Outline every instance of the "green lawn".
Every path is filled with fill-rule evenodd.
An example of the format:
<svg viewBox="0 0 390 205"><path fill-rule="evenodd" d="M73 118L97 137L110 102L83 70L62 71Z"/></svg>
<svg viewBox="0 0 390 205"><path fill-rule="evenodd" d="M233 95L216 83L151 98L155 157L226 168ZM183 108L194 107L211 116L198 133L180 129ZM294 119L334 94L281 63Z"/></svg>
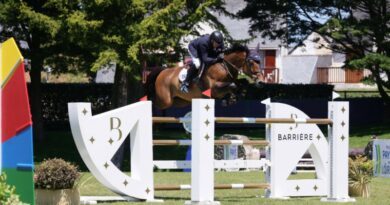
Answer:
<svg viewBox="0 0 390 205"><path fill-rule="evenodd" d="M250 190L215 190L215 198L223 204L252 204L301 204L328 204L326 203L320 202L320 197L313 197L293 198L286 200L276 200L263 198L264 194L264 190L248 189ZM390 178L374 178L371 185L371 196L367 199L358 197L356 204L385 205L390 204L390 196L389 192L390 186ZM260 183L264 182L264 174L261 172L215 172L215 183ZM116 195L104 187L89 173L83 173L79 187L81 195L86 196L105 196ZM181 172L155 172L154 179L156 184L190 184L190 174ZM190 191L159 191L155 193L156 198L165 200L165 204L183 204L185 200L190 200ZM100 203L102 204L119 205L128 203L122 202L117 202L113 203ZM306 178L305 174L304 176L296 176L293 178ZM135 203L138 204L146 204L144 203Z"/></svg>
<svg viewBox="0 0 390 205"><path fill-rule="evenodd" d="M371 136L376 135L377 135L379 139L390 139L390 124L382 124L384 125L372 126L359 126L350 128L350 147L353 148L358 148L365 147L366 145L370 140Z"/></svg>
<svg viewBox="0 0 390 205"><path fill-rule="evenodd" d="M97 182L95 178L90 174L82 161L69 131L55 131L50 132L46 132L46 139L42 142L34 142L34 159L37 164L46 158L58 157L77 164L84 171L79 183L79 187L82 195L86 196L101 195L116 195ZM216 190L215 195L217 200L224 204L326 204L319 201L320 197L293 198L288 200L273 200L263 198L264 190ZM390 126L383 124L384 125L354 127L350 128L350 147L355 148L364 148L369 141L371 136L375 134L382 139L390 139ZM371 195L369 199L357 198L357 204L376 204L381 205L390 204L390 179L382 178L374 178L371 187ZM232 173L220 172L216 172L216 183L249 183L264 182L264 177L262 172L238 172ZM179 172L155 172L155 184L190 184L190 174ZM156 147L154 150L154 159L168 159L173 160L184 159L187 147ZM190 200L190 191L176 191L164 192L160 191L156 193L156 197L164 200L168 204L183 204L185 200ZM264 129L216 129L216 136L218 137L226 133L247 135L250 139L264 139ZM157 128L153 131L155 139L178 139L189 138L182 130ZM127 204L123 202L116 202L114 203L102 203L112 205ZM125 158L124 167L129 167L128 159ZM292 175L293 178L302 177L307 178L308 175L304 176Z"/></svg>
<svg viewBox="0 0 390 205"><path fill-rule="evenodd" d="M80 156L75 145L70 131L47 131L45 134L45 140L42 142L34 142L34 160L37 164L47 158L59 157L77 164L82 170L86 171L87 169ZM381 139L390 139L390 126L386 124L370 126L359 126L350 128L350 148L364 148L370 140L371 136L375 134ZM186 147L154 147L154 158L159 160L168 159L185 159L185 153L187 149ZM216 129L216 137L220 137L224 134L239 134L247 136L251 139L265 139L265 130L261 128L255 129ZM165 129L157 127L154 131L154 139L188 139L191 138L181 130L173 129ZM127 159L125 159L125 167L129 163ZM326 131L326 127L322 128Z"/></svg>

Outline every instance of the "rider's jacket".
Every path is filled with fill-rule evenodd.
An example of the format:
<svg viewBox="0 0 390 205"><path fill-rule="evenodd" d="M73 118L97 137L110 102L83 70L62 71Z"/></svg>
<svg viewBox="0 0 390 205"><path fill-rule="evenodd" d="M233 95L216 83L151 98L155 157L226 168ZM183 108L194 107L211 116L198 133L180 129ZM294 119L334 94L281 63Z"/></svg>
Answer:
<svg viewBox="0 0 390 205"><path fill-rule="evenodd" d="M224 48L224 44L222 43L218 48L214 49L210 40L210 36L208 33L207 35L203 35L196 39L190 42L188 50L190 51L192 56L200 59L201 61L202 62L208 66L216 62L217 60L218 55L223 52Z"/></svg>

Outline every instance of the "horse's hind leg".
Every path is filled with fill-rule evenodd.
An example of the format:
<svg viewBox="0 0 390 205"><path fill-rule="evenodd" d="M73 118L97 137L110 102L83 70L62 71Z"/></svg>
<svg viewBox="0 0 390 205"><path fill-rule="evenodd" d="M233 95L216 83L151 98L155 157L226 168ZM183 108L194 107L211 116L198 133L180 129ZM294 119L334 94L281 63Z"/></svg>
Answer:
<svg viewBox="0 0 390 205"><path fill-rule="evenodd" d="M156 106L160 109L166 109L172 106L173 104L173 99L171 97L171 93L165 89L161 88L157 88L156 96L155 100Z"/></svg>

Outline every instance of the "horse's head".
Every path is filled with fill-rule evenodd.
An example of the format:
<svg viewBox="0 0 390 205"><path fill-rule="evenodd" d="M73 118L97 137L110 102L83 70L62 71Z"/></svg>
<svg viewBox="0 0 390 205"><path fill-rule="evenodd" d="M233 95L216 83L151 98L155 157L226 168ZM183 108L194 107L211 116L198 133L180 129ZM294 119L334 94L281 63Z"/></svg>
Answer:
<svg viewBox="0 0 390 205"><path fill-rule="evenodd" d="M250 77L254 80L257 81L261 72L259 62L260 64L260 57L257 50L255 51L250 52L248 48L246 46L238 45L233 45L232 47L225 52L225 59L224 59L227 65L227 67L230 67L240 72L242 71L244 74Z"/></svg>
<svg viewBox="0 0 390 205"><path fill-rule="evenodd" d="M248 56L246 57L245 62L242 69L245 74L255 80L257 80L259 75L261 74L260 61L260 57L258 53L256 52L250 52Z"/></svg>

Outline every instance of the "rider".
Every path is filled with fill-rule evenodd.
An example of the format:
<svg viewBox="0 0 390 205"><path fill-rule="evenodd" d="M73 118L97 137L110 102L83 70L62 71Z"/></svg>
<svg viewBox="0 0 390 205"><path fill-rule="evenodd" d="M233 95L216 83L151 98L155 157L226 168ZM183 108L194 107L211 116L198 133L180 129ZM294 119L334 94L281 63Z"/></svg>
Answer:
<svg viewBox="0 0 390 205"><path fill-rule="evenodd" d="M192 62L189 67L186 78L182 83L180 88L182 92L188 93L189 86L193 79L198 73L201 67L206 68L214 63L223 61L223 56L219 55L223 52L224 48L223 37L222 33L219 31L215 31L208 35L203 35L196 39L190 42L188 49L192 59Z"/></svg>

